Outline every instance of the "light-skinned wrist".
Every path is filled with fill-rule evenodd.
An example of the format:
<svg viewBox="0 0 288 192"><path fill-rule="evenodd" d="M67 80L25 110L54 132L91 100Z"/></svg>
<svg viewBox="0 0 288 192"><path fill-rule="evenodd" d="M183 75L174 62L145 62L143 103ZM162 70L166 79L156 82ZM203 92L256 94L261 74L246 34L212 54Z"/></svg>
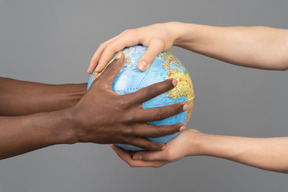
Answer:
<svg viewBox="0 0 288 192"><path fill-rule="evenodd" d="M236 137L228 136L216 135L204 134L197 137L196 141L200 151L201 155L209 156L227 159L233 159L238 155L241 150L238 149L239 147L235 140Z"/></svg>
<svg viewBox="0 0 288 192"><path fill-rule="evenodd" d="M197 24L185 23L177 22L174 24L176 37L173 44L175 46L188 49L186 48L190 47L193 42L197 37L197 30L198 26Z"/></svg>

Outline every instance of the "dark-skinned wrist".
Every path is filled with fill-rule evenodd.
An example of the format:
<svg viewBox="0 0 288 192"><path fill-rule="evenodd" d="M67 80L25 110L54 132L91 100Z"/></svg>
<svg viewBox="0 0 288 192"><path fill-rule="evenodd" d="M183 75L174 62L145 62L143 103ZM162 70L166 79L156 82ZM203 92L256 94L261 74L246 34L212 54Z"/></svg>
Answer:
<svg viewBox="0 0 288 192"><path fill-rule="evenodd" d="M62 119L63 123L64 126L61 129L61 131L59 131L58 144L74 144L79 142L79 137L78 135L80 127L79 122L75 117L76 117L74 107L72 107L61 111L59 115Z"/></svg>
<svg viewBox="0 0 288 192"><path fill-rule="evenodd" d="M84 138L86 134L85 133L84 127L87 126L87 116L86 118L85 114L81 113L78 105L76 105L74 106L69 108L65 110L65 118L67 119L67 123L69 126L69 130L66 131L70 132L70 134L67 141L70 145L71 144L82 142L87 142Z"/></svg>

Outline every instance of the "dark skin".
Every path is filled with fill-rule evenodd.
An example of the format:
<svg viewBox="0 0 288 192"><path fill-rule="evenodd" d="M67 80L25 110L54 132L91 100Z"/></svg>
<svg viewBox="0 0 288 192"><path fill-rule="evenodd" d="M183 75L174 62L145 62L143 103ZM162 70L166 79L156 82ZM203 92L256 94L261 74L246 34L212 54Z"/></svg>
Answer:
<svg viewBox="0 0 288 192"><path fill-rule="evenodd" d="M56 144L72 144L80 142L91 142L101 144L114 144L119 143L126 144L130 144L151 150L160 150L164 148L164 144L148 141L143 137L157 137L178 132L183 129L183 124L161 126L147 125L148 121L160 120L184 111L183 108L186 103L178 103L173 105L155 109L143 109L142 103L152 98L173 88L177 84L176 80L171 79L150 86L133 93L125 95L118 95L111 90L111 84L123 65L124 59L124 55L120 53L118 59L111 63L99 78L94 81L90 89L85 94L86 84L54 85L48 85L26 82L17 81L0 77L0 159L4 159Z"/></svg>
<svg viewBox="0 0 288 192"><path fill-rule="evenodd" d="M70 107L74 105L82 98L86 91L87 83L79 84L51 85L31 82L21 81L5 78L0 78L0 116L15 116L32 114L42 112L49 112L64 109Z"/></svg>

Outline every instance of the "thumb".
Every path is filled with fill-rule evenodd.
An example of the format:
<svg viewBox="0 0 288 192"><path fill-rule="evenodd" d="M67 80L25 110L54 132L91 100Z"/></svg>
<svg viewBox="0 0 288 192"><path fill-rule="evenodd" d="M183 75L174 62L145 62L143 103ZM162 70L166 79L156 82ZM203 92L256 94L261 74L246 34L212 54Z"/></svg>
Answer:
<svg viewBox="0 0 288 192"><path fill-rule="evenodd" d="M111 64L106 65L106 70L105 68L102 74L98 79L99 82L102 81L102 83L110 86L113 82L116 77L121 69L124 63L125 58L124 57L123 53L120 51L119 51L115 58L111 63Z"/></svg>
<svg viewBox="0 0 288 192"><path fill-rule="evenodd" d="M138 68L140 71L144 71L148 69L151 66L157 55L163 51L164 51L163 48L164 47L162 42L157 41L153 41L148 47L148 48L145 52L140 58L137 64Z"/></svg>

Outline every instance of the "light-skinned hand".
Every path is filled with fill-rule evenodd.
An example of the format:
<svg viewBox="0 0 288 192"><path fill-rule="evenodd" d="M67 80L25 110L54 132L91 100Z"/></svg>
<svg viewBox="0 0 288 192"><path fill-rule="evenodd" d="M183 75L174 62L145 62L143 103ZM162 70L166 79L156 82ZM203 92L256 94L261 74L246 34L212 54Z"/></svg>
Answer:
<svg viewBox="0 0 288 192"><path fill-rule="evenodd" d="M171 22L169 23L155 24L135 29L129 29L101 44L98 48L90 61L90 65L87 72L92 73L94 69L99 73L103 70L113 55L115 53L123 49L123 48L141 44L149 48L147 50L139 60L137 66L140 71L145 71L153 62L156 56L160 53L164 51L168 51L172 47L173 43L177 36L173 32L173 23Z"/></svg>
<svg viewBox="0 0 288 192"><path fill-rule="evenodd" d="M122 160L126 162L129 166L134 167L161 167L167 164L181 159L186 156L197 155L203 155L201 150L194 141L194 138L205 134L193 129L186 129L179 135L174 139L167 143L165 147L162 151L145 151L133 152L121 149L115 145L111 145L112 148Z"/></svg>

